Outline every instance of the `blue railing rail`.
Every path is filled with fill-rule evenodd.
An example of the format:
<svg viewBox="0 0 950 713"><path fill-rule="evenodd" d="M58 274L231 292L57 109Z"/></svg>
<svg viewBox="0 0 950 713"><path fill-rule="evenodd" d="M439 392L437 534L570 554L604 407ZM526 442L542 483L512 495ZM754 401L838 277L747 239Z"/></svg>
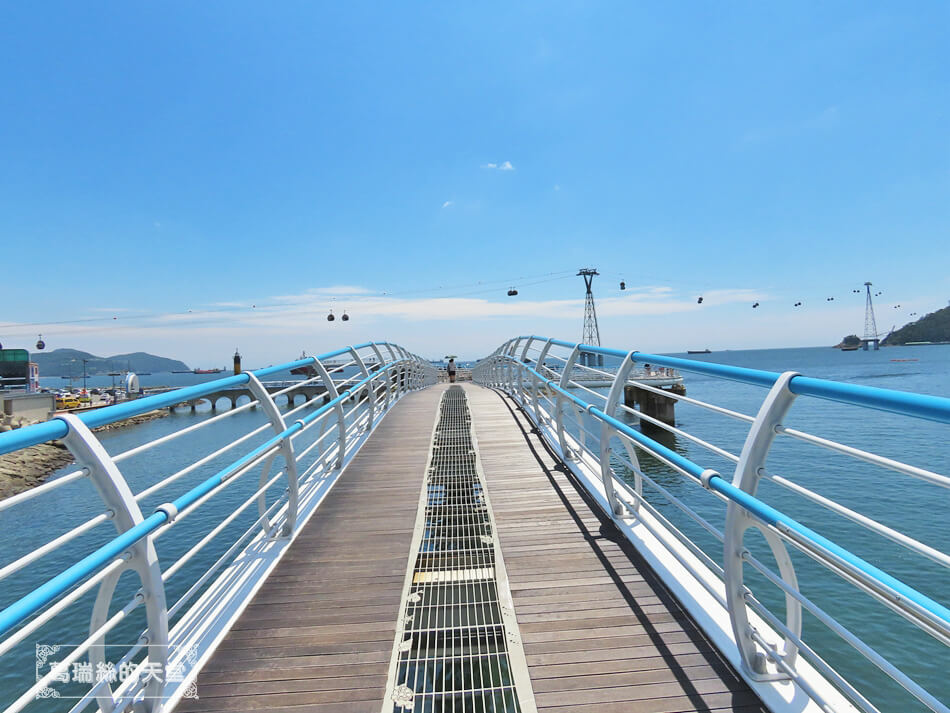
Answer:
<svg viewBox="0 0 950 713"><path fill-rule="evenodd" d="M101 662L104 636L140 605L144 605L147 628L122 660L131 662L147 647L147 657L138 663L160 673L142 680L133 676L114 689L108 680L97 681L72 710L77 711L97 701L103 710L122 709L134 700L152 712L177 699L188 680L168 681L161 673L169 669L171 646L184 647L196 629L189 617L200 619L204 629L226 630L227 598L250 595L236 586L209 597L213 576L230 566L241 549L255 544L260 555L251 566L273 565L361 445L394 403L407 392L436 383L436 371L424 360L393 343L369 342L88 412L61 416L40 424L0 434L0 455L61 438L80 466L77 470L0 502L1 513L81 479L90 478L107 510L0 568L0 582L103 523L112 520L119 534L0 611L0 650L1 657L98 587L88 638L12 702L6 711L14 713L46 693L64 670L87 654L92 665ZM249 389L254 398L247 403L115 455L108 454L91 429L238 386ZM118 464L259 406L266 416L262 425L134 494ZM248 472L261 470L260 487L179 559L167 567L159 566L154 542L177 523ZM172 606L166 604L165 583L254 502L260 515ZM148 515L142 514L139 502L269 430L274 434ZM118 577L129 568L138 574L142 589L116 614L109 616L110 604ZM260 379L301 367L310 367L315 376L292 382L273 394ZM313 383L325 386L325 393L305 399L302 405L281 412L274 400L283 395L293 405L292 393ZM267 504L268 489L283 481L287 487ZM269 469L277 454L283 456L284 468L272 476ZM169 620L177 615L180 622L170 631ZM186 610L185 605L199 593L200 597ZM214 644L202 638L204 647Z"/></svg>
<svg viewBox="0 0 950 713"><path fill-rule="evenodd" d="M862 709L875 712L875 705L803 640L802 611L809 612L927 707L947 712L947 705L799 591L795 568L786 544L808 556L944 645L950 645L950 611L945 602L936 601L756 496L763 477L905 548L928 564L950 569L950 555L766 469L766 460L776 436L783 435L949 489L950 477L784 426L782 422L797 397L806 396L943 423L950 423L950 399L809 378L790 371L784 374L633 351L624 351L534 336L510 339L475 367L474 381L509 392L617 525L643 551L665 579L673 575L665 563L671 556L689 573L689 581L667 582L774 711L782 699L771 682L792 679L810 700L824 710ZM625 386L631 386L749 424L740 455L624 404ZM769 389L754 417L637 381L637 365L656 365ZM722 530L640 467L638 449L717 497L727 507ZM678 435L735 466L727 477L671 449L620 418L625 415ZM714 557L687 538L657 506L654 500L667 503L724 544L721 557ZM747 564L780 589L787 607L783 619L767 608L747 584L742 570ZM749 527L762 532L777 563L777 572L749 553L743 538ZM598 392L583 383L592 372L612 377L609 393ZM605 371L593 355L616 361L616 370ZM717 631L713 609L722 613ZM632 486L623 471L634 474Z"/></svg>

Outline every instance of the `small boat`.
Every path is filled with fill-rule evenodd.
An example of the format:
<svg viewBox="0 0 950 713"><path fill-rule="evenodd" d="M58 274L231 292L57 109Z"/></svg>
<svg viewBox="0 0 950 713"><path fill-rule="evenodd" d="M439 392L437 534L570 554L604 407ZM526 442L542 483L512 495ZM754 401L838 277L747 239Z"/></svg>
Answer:
<svg viewBox="0 0 950 713"><path fill-rule="evenodd" d="M703 350L687 350L688 355L689 354L708 354L712 351L707 348Z"/></svg>
<svg viewBox="0 0 950 713"><path fill-rule="evenodd" d="M841 352L842 351L855 351L861 348L857 345L847 345L840 347Z"/></svg>
<svg viewBox="0 0 950 713"><path fill-rule="evenodd" d="M221 368L201 369L195 368L193 371L194 374L215 374L220 373L223 371Z"/></svg>

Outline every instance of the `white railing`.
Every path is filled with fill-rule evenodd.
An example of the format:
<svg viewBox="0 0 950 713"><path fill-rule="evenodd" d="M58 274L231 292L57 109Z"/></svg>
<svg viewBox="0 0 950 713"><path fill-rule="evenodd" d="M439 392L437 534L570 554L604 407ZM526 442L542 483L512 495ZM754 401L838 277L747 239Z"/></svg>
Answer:
<svg viewBox="0 0 950 713"><path fill-rule="evenodd" d="M775 439L790 438L907 477L930 486L936 499L920 516L946 519L948 476L782 425L797 398L822 399L847 405L859 413L873 409L950 424L950 399L898 392L813 379L791 372L780 374L664 356L594 347L534 336L511 339L473 369L475 382L502 390L512 396L587 491L642 554L712 640L772 710L876 711L874 687L861 690L826 661L823 642L836 637L805 637L803 623L807 613L927 708L947 713L950 628L949 591L938 584L947 581L950 564L946 541L929 544L765 467ZM897 627L902 621L931 638L934 661L915 661L942 690L928 690L848 626L804 593L798 579L810 559L851 586L859 622L873 618L864 603L881 605ZM758 486L763 479L901 548L931 574L932 596L925 595L761 499ZM659 388L638 380L640 365L647 364L767 388L755 416ZM623 393L626 386L645 390L739 425L746 435L738 453L626 405ZM723 463L733 471L725 476L660 443L662 431L693 444L718 464ZM607 393L588 387L591 373L611 378ZM722 545L720 552L684 534L686 528ZM766 547L748 541L749 529L763 534ZM637 421L661 432L653 438L634 426ZM759 575L753 589L749 569ZM640 463L646 453L651 469ZM918 704L908 698L906 710Z"/></svg>
<svg viewBox="0 0 950 713"><path fill-rule="evenodd" d="M30 636L68 630L77 613L90 621L87 634L59 650L37 647L37 679L18 693L10 689L11 675L6 675L1 695L9 713L16 713L38 698L58 697L57 683L69 678L72 665L87 661L92 679L70 709L77 712L93 705L104 711L123 711L131 704L150 713L170 708L187 690L201 666L385 414L405 393L434 384L437 373L426 361L391 343L369 343L159 394L78 415L64 415L42 424L0 434L0 454L61 438L77 462L77 470L0 502L0 527L6 538L15 535L3 516L13 516L22 504L52 496L88 480L102 501L102 511L81 523L63 523L67 531L0 566L0 593L23 590L12 581L43 565L43 559L67 546L82 552L65 570L10 602L0 613L0 658L26 654ZM161 408L169 408L230 387L250 390L252 401L113 455L107 452L91 429ZM106 634L119 631L134 611L144 609L144 625L118 661L105 660ZM258 408L264 422L216 447L206 445L206 436L225 422ZM156 475L137 493L123 475L126 462L146 458ZM260 379L292 369L311 369L316 376L286 383L272 394ZM326 390L294 408L281 411L275 399L316 384ZM84 536L110 521L119 534L97 547L82 546ZM114 603L120 578L131 570L139 586L117 611ZM172 540L178 557L169 563L158 561L156 545L160 539ZM141 503L161 492L170 494L150 515L142 512ZM108 665L131 671L119 680L96 674ZM91 614L82 610L81 601L95 593ZM235 501L233 485L243 479L248 485ZM174 580L177 599L168 599L168 583ZM244 475L259 473L256 488ZM226 505L200 509L213 499ZM201 527L185 527L178 527L186 519ZM56 665L40 669L55 654ZM31 656L23 669L33 673ZM173 488L187 482L184 493Z"/></svg>

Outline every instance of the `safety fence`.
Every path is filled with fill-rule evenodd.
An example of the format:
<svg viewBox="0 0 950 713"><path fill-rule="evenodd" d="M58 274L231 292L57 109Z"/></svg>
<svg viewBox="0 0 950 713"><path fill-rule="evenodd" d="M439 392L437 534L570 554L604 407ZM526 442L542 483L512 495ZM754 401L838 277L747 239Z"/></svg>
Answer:
<svg viewBox="0 0 950 713"><path fill-rule="evenodd" d="M375 341L78 414L64 414L44 423L0 434L0 455L60 438L75 459L76 469L0 502L0 524L7 539L17 537L5 516L48 499L54 504L62 494L88 480L101 502L98 513L45 543L30 543L27 553L0 565L0 591L18 592L14 579L42 570L44 559L61 552L81 553L64 569L12 601L0 602L0 665L12 651L21 654L38 634L48 635L51 623L89 617L88 633L68 646L37 646L36 681L15 695L11 689L12 676L4 675L3 694L11 697L6 711L14 713L41 698L60 698L58 686L86 666L86 689L70 703L74 712L93 705L103 711L168 709L193 686L194 676L382 418L404 394L436 383L434 367L395 344ZM189 402L229 388L249 391L252 399L222 413L188 420L187 426L110 455L93 429L135 416ZM106 658L107 634L121 630L136 610L145 621L135 640L116 660ZM222 442L208 435L256 409L263 422ZM122 472L143 458L151 477L137 491ZM85 537L110 522L118 534L95 547L84 546ZM176 560L159 562L155 547L160 539L175 540ZM119 579L129 571L138 579L128 600L117 601ZM322 385L321 393L294 407L294 392ZM289 372L300 378L281 383L279 390L262 379ZM153 512L143 512L143 502L153 501L161 499ZM238 481L246 483L239 499L234 498ZM282 410L276 401L283 395L288 403ZM95 595L90 612L82 605ZM169 599L171 581L178 596ZM258 473L256 485L246 476Z"/></svg>
<svg viewBox="0 0 950 713"><path fill-rule="evenodd" d="M868 675L859 687L826 661L822 636L805 637L803 623L806 615L824 627L927 708L947 712L950 687L945 676L950 656L950 610L947 605L950 558L945 540L929 544L775 470L766 462L777 439L791 439L815 449L815 458L800 463L805 468L822 468L821 452L831 452L874 471L864 487L872 492L885 487L897 500L923 488L931 499L918 514L937 523L945 520L949 476L783 424L797 400L825 400L861 413L870 409L945 424L950 423L950 399L816 379L793 372L777 373L654 354L604 348L535 336L511 338L475 367L474 381L507 392L527 414L550 445L627 538L633 542L691 615L772 710L879 710L873 700L878 681ZM744 442L739 453L634 407L624 391L631 388L742 426ZM747 413L652 385L643 375L659 369L765 388L757 413ZM895 664L888 655L867 643L856 630L866 623L900 641L897 624L903 621L929 638L934 660L913 662L930 671L941 690L928 690ZM834 541L842 521L901 548L930 585L929 596ZM805 593L810 583L798 581L809 560L851 587L845 594L850 627ZM759 486L764 482L807 505L803 510L824 509L823 535L765 499ZM699 532L716 547L701 546L686 530ZM877 602L886 614L866 613L865 601ZM733 469L722 473L701 463L712 460ZM750 542L749 530L760 532L765 542ZM602 390L590 386L599 379L610 385Z"/></svg>

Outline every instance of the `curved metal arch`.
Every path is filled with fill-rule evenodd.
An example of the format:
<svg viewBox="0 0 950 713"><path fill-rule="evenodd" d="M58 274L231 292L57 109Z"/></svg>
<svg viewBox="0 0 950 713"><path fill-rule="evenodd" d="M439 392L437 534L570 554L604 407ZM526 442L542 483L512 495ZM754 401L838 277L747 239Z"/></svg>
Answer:
<svg viewBox="0 0 950 713"><path fill-rule="evenodd" d="M168 622L166 598L162 574L152 536L147 536L129 548L131 556L125 567L121 567L101 582L90 620L90 633L96 632L106 621L115 586L121 574L130 569L136 572L142 585L140 593L146 611L148 655L150 663L158 663L164 673L167 664L168 648ZM68 430L63 442L78 464L88 470L90 479L104 503L114 514L112 520L119 535L145 520L127 482L116 464L90 429L73 413L57 417L65 422ZM145 685L145 710L149 713L156 710L163 684L163 678L152 677ZM111 687L105 685L96 697L103 711L113 711L115 700ZM104 663L104 635L89 648L89 659L95 669L98 663Z"/></svg>
<svg viewBox="0 0 950 713"><path fill-rule="evenodd" d="M369 418L367 424L363 427L363 432L369 431L372 426L375 413L375 393L373 389L373 378L356 348L350 346L350 352L364 378L369 380L365 388L368 393L368 404ZM356 393L357 405L359 401L359 394Z"/></svg>
<svg viewBox="0 0 950 713"><path fill-rule="evenodd" d="M724 534L724 581L730 620L743 665L750 676L758 680L778 680L788 678L784 672L768 671L768 657L757 650L748 618L745 597L743 556L745 552L744 534L751 527L762 532L779 567L780 577L797 592L797 578L793 564L784 544L777 536L755 520L739 505L731 500L727 507ZM733 485L751 495L756 494L767 457L779 426L796 398L789 385L799 372L788 371L780 375L764 400L749 431L733 476ZM802 607L798 600L786 593L786 627L800 639L802 626ZM784 653L785 662L793 666L798 651L797 646L785 636Z"/></svg>
<svg viewBox="0 0 950 713"><path fill-rule="evenodd" d="M556 399L556 421L557 433L562 456L566 460L573 460L576 456L568 446L564 430L564 411L565 399L559 390ZM581 352L581 347L579 344L574 346L564 366L559 383L560 389L566 389L569 383L571 374ZM584 434L583 430L580 431L581 438ZM574 406L573 401L570 405Z"/></svg>
<svg viewBox="0 0 950 713"><path fill-rule="evenodd" d="M280 451L284 458L288 489L288 504L285 522L281 530L281 536L289 536L296 527L299 493L299 479L293 445L290 438L284 438L280 444ZM249 373L248 389L258 401L277 435L282 433L287 427L283 417L270 394L254 373ZM271 465L276 456L276 452L265 460L262 465L259 486L267 482ZM263 518L267 509L266 493L262 493L258 498L258 512ZM267 531L271 530L272 524L265 517L263 524Z"/></svg>
<svg viewBox="0 0 950 713"><path fill-rule="evenodd" d="M600 432L600 456L601 474L612 516L616 517L623 515L624 509L618 501L617 496L613 483L613 473L610 462L610 435L613 430L607 422L602 421ZM614 417L628 377L635 364L634 357L636 351L631 351L621 362L607 396L604 411L609 417ZM635 474L636 491L642 494L642 483L638 472L640 465L634 449L628 446L626 450L631 459L631 463L636 467ZM639 501L635 501L634 508L639 508Z"/></svg>
<svg viewBox="0 0 950 713"><path fill-rule="evenodd" d="M337 460L333 467L338 470L342 467L345 454L346 442L345 415L343 409L342 401L337 401L334 405L334 411L337 416L338 438L338 449L339 451ZM331 401L336 400L339 395L337 387L331 376L322 362L316 359L313 365L325 387L330 397Z"/></svg>

